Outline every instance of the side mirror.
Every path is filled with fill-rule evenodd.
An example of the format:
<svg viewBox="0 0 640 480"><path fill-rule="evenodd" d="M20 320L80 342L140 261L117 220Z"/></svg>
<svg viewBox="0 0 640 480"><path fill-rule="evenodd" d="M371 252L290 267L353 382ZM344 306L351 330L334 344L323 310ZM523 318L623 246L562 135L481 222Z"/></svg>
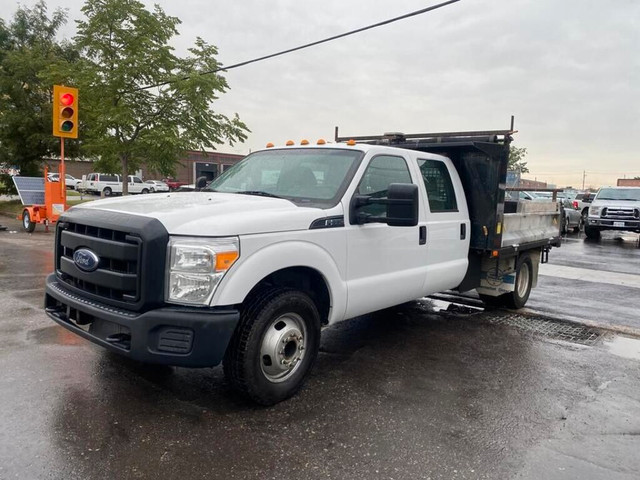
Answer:
<svg viewBox="0 0 640 480"><path fill-rule="evenodd" d="M395 184L390 184L388 190L388 198L390 202L387 205L387 224L390 226L414 226L418 224L419 201L419 193L418 186L414 184L403 184L397 183Z"/></svg>
<svg viewBox="0 0 640 480"><path fill-rule="evenodd" d="M196 190L199 190L205 187L207 183L207 178L204 176L202 176L197 178L195 186Z"/></svg>
<svg viewBox="0 0 640 480"><path fill-rule="evenodd" d="M418 224L419 201L419 191L417 185L409 184L393 183L388 186L386 198L375 198L365 195L355 195L351 201L350 212L351 222L354 224L377 223L386 223L390 226L414 226ZM386 216L382 217L373 216L359 210L362 206L376 204L386 205Z"/></svg>

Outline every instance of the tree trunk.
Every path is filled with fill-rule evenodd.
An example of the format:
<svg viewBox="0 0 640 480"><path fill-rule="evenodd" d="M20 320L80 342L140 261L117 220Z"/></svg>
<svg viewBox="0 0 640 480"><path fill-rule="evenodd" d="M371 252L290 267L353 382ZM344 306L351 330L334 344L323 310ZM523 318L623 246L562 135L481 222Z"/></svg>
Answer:
<svg viewBox="0 0 640 480"><path fill-rule="evenodd" d="M120 158L121 158L122 170L122 195L128 195L128 157L126 154L122 154Z"/></svg>

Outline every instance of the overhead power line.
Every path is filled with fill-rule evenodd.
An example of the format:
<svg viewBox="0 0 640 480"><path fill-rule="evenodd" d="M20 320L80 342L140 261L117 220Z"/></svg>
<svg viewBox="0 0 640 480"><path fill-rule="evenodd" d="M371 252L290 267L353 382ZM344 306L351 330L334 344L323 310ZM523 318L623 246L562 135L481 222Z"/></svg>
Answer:
<svg viewBox="0 0 640 480"><path fill-rule="evenodd" d="M226 71L243 66L273 58L342 38L369 30L429 12L460 1L461 0L448 0L448 1L412 12L364 27L344 33L306 44L253 59L208 71L200 72L193 75L189 75L146 86L136 88L130 91L139 91L164 86L173 83L191 78L193 76L199 76L213 74L222 71Z"/></svg>

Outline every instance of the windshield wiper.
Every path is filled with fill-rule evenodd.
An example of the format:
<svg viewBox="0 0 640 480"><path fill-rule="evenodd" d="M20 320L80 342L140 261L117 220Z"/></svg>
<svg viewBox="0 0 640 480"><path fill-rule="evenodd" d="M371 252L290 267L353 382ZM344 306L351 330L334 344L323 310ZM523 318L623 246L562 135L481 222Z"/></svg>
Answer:
<svg viewBox="0 0 640 480"><path fill-rule="evenodd" d="M277 195L268 192L255 190L249 190L245 191L239 191L234 193L240 194L251 195L268 197L273 198L284 198Z"/></svg>

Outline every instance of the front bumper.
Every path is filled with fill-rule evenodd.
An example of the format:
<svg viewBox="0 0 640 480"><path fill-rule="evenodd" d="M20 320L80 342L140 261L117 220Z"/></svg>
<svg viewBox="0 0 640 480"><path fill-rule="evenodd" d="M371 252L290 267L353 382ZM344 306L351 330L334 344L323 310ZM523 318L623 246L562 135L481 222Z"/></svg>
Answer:
<svg viewBox="0 0 640 480"><path fill-rule="evenodd" d="M598 217L588 217L587 226L592 227L597 227L601 229L619 230L636 231L640 231L640 220L621 219L619 220L610 219Z"/></svg>
<svg viewBox="0 0 640 480"><path fill-rule="evenodd" d="M156 309L141 313L116 308L86 299L70 291L57 281L54 273L46 279L45 300L45 311L50 318L63 327L102 347L140 362L189 367L210 367L220 364L239 319L239 311L232 308L217 309L207 308L194 308L175 306Z"/></svg>

